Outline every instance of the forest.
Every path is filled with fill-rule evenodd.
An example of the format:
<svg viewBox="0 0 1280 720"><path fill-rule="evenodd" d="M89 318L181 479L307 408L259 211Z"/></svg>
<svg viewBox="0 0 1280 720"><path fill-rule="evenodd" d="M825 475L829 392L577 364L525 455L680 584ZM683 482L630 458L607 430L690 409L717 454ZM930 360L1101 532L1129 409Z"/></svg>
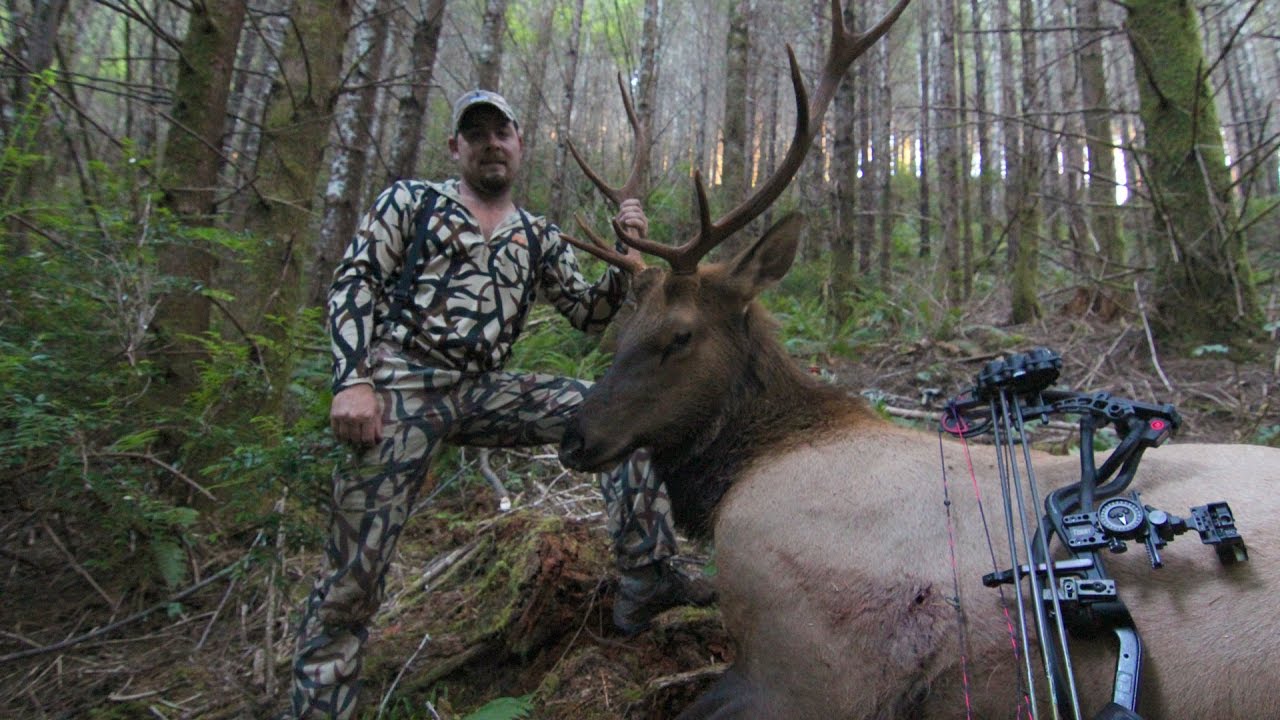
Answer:
<svg viewBox="0 0 1280 720"><path fill-rule="evenodd" d="M647 153L644 202L653 240L675 243L698 229L697 175L714 214L735 206L779 167L796 123L787 50L810 85L821 70L833 10L856 30L883 16L890 0L3 0L0 14L0 486L9 499L0 515L0 716L28 718L263 718L284 710L299 607L321 569L331 473L345 451L329 432L331 364L324 300L336 265L377 193L400 178L446 179L456 172L447 146L452 100L471 87L499 90L516 110L526 151L516 201L563 227L606 227L614 211L571 158L570 141L605 179L622 180L637 152ZM1176 404L1186 418L1185 437L1280 446L1280 409L1269 395L1280 376L1280 3L1246 0L913 0L903 16L845 75L799 172L774 205L711 258L739 250L785 212L802 211L808 219L795 267L763 298L794 361L902 422L931 426L942 401L965 390L984 360L1040 344L1063 354L1065 384ZM715 608L672 614L639 638L622 638L608 624L612 579L598 488L590 476L562 468L553 446L492 452L453 447L436 463L401 546L364 670L363 718L663 718L677 714L733 657ZM508 368L594 379L610 365L610 338L580 335L544 303L529 321ZM629 93L652 142L636 149L619 85ZM585 273L598 277L604 264L580 252ZM690 546L693 559L714 562L714 547ZM1065 452L1072 439L1061 433L1047 441Z"/></svg>

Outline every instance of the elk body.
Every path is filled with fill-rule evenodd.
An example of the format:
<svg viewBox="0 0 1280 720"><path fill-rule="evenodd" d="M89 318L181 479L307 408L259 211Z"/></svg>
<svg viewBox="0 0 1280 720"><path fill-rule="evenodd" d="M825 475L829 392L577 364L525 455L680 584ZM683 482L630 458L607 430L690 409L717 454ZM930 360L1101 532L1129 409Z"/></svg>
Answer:
<svg viewBox="0 0 1280 720"><path fill-rule="evenodd" d="M638 308L620 337L615 363L589 395L561 451L566 462L586 469L606 465L638 446L652 447L655 466L666 480L678 522L691 532L714 535L720 602L725 624L738 644L734 667L681 718L963 718L961 621L969 638L967 667L974 718L1014 718L1020 674L1000 593L980 583L994 569L961 444L929 433L896 426L797 367L773 335L773 324L753 295L788 268L799 223L790 217L735 261L680 275L649 269L636 285ZM1225 567L1191 535L1164 548L1165 568L1154 572L1140 549L1106 560L1146 645L1140 712L1144 718L1276 717L1280 686L1280 595L1280 450L1246 445L1174 445L1148 451L1134 484L1146 502L1177 512L1220 498L1230 502L1250 550L1250 562ZM1109 701L1115 643L1108 637L1070 644L1083 706L1092 714ZM1031 461L1045 490L1079 480L1077 459L1036 453ZM993 449L971 447L988 518L997 512L999 491ZM943 461L955 485L950 491L963 616L957 612L941 480ZM993 527L995 558L1009 558L1003 534Z"/></svg>
<svg viewBox="0 0 1280 720"><path fill-rule="evenodd" d="M803 220L788 215L733 260L702 265L702 256L769 206L797 171L814 133L808 119L821 117L843 70L897 18L905 0L863 36L847 34L834 1L832 49L811 105L792 59L798 118L794 141L778 171L748 200L712 224L701 180L696 178L702 228L692 240L676 248L618 233L624 244L669 261L670 270L646 266L633 252L612 250L598 238L576 245L633 272L634 312L620 331L614 363L588 395L562 444L561 459L572 467L598 470L645 446L667 485L677 523L691 534L714 537L721 611L737 646L733 667L680 718L764 719L1015 718L1022 691L1006 608L1013 604L1012 587L1000 593L980 581L1010 557L1003 534L995 527L989 544L960 443L900 427L798 368L775 337L775 325L755 297L783 277L793 263ZM1106 559L1145 645L1139 713L1147 720L1202 717L1276 718L1280 704L1280 591L1280 450L1253 446L1172 444L1147 453L1134 485L1148 503L1178 513L1217 499L1230 502L1250 550L1250 562L1225 566L1191 535L1163 549L1165 568L1154 572L1140 550ZM1075 675L1086 718L1110 701L1115 643L1108 637L1070 644ZM1031 460L1043 492L1079 480L1079 460L1036 453ZM974 445L973 467L991 518L1000 499L994 449ZM943 463L956 483L949 494L955 530L955 576L940 478ZM583 164L589 177L615 201L638 192L639 164L623 189L609 188ZM623 91L639 144L646 137Z"/></svg>

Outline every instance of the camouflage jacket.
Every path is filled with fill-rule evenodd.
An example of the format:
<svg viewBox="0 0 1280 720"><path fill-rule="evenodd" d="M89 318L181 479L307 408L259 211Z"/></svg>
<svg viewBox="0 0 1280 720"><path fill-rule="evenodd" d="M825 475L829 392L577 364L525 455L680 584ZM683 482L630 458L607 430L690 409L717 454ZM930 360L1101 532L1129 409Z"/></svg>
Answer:
<svg viewBox="0 0 1280 720"><path fill-rule="evenodd" d="M500 369L510 354L532 303L538 295L550 302L578 329L591 332L604 328L621 305L628 287L626 274L612 267L594 284L582 277L572 246L561 238L558 227L521 209L501 222L487 241L478 224L460 200L458 180L430 184L440 195L430 219L432 229L416 268L412 303L404 309L402 322L390 322L386 316L403 261L414 238L414 219L427 194L428 183L402 180L383 191L363 218L335 274L328 298L329 325L334 362L333 391L370 381L370 346L374 339L387 339L421 357L429 366L471 374ZM539 267L533 268L526 230L526 219L540 245Z"/></svg>

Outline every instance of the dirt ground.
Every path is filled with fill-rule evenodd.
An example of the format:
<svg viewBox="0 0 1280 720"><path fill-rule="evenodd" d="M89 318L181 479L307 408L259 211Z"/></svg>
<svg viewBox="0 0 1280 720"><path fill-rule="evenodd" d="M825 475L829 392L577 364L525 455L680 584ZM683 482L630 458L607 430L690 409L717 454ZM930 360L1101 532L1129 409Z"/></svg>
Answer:
<svg viewBox="0 0 1280 720"><path fill-rule="evenodd" d="M413 718L517 717L491 704L486 714L476 710L494 701L530 707L529 717L557 720L604 718L655 720L671 717L711 683L732 659L732 645L714 608L670 610L650 630L630 639L617 634L609 622L616 580L610 566L599 496L589 479L560 469L551 449L495 456L495 464L514 494L515 510L499 513L493 491L480 482L448 484L410 523L388 582L387 601L371 632L362 717ZM0 594L0 718L266 718L282 709L291 632L298 607L322 561L319 552L277 555L283 563L259 563L223 575L205 574L203 585L178 601L132 619L129 611L106 612L103 599L53 549L45 557L8 545L0 559L4 571ZM813 358L814 371L885 406L900 417L923 414L925 427L946 400L968 388L985 362L1007 351L1047 344L1064 357L1061 384L1079 390L1106 390L1132 399L1175 403L1185 419L1179 439L1218 442L1267 442L1280 427L1280 412L1270 397L1278 376L1276 355L1240 365L1215 353L1191 359L1154 358L1142 325L1058 321L1019 329L974 324L946 342L884 343L854 361ZM714 561L710 548L686 545L692 562ZM231 567L234 556L208 560L208 568ZM153 589L150 603L165 597Z"/></svg>

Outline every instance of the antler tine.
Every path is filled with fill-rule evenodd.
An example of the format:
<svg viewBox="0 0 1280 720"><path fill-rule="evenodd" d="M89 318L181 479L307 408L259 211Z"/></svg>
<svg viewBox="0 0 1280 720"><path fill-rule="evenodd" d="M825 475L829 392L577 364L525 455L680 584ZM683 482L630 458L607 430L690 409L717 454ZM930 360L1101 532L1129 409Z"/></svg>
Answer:
<svg viewBox="0 0 1280 720"><path fill-rule="evenodd" d="M844 24L839 0L831 0L832 12L831 42L824 68L811 101L806 101L805 87L793 49L788 44L787 51L797 108L796 127L791 144L779 167L751 196L714 223L709 222L704 189L698 187L701 219L701 228L697 236L677 249L678 257L671 261L673 270L680 273L693 272L701 259L718 244L745 226L773 203L798 171L817 131L818 125L826 110L843 75L852 62L878 40L901 15L911 0L900 0L875 26L861 34L851 33ZM700 185L700 179L695 176L695 182Z"/></svg>
<svg viewBox="0 0 1280 720"><path fill-rule="evenodd" d="M710 217L710 207L704 182L700 170L694 170L694 181L699 213L699 232L693 239L676 248L667 248L671 251L663 257L668 260L674 274L687 274L695 272L699 261L725 237L717 233Z"/></svg>
<svg viewBox="0 0 1280 720"><path fill-rule="evenodd" d="M585 251L610 264L616 266L633 274L643 271L647 266L638 253L620 251L609 246L607 242L589 226L580 214L575 214L575 220L580 228L592 242L588 243L561 232L561 237L574 246ZM615 227L615 232L622 231Z"/></svg>
<svg viewBox="0 0 1280 720"><path fill-rule="evenodd" d="M567 146L578 165L601 193L611 201L616 208L625 199L640 197L647 172L649 139L647 129L639 118L621 73L617 73L617 81L628 118L633 131L634 156L630 175L623 185L615 188L611 186L588 165L571 140L567 140Z"/></svg>

